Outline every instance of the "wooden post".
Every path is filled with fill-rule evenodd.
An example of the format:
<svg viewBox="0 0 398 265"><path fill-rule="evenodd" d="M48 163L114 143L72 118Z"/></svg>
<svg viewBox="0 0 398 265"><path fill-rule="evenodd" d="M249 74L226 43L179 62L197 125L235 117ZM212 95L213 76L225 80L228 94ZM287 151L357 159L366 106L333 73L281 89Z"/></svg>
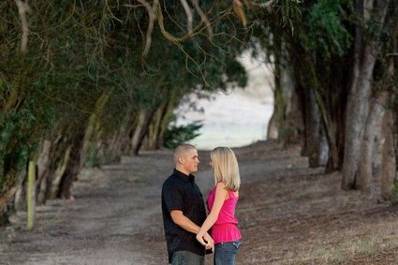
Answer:
<svg viewBox="0 0 398 265"><path fill-rule="evenodd" d="M28 172L27 193L27 229L32 231L34 223L35 205L35 195L34 195L36 168L35 163L32 161L29 162Z"/></svg>

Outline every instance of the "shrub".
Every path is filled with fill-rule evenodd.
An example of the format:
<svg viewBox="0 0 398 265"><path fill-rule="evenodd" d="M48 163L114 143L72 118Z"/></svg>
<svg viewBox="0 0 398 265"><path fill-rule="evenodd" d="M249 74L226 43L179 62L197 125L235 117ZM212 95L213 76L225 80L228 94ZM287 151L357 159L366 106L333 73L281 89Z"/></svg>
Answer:
<svg viewBox="0 0 398 265"><path fill-rule="evenodd" d="M199 122L192 122L192 123L185 125L178 126L174 125L169 126L169 128L165 131L164 136L164 146L169 149L173 149L177 147L178 145L189 141L195 138L200 135L199 131L203 125Z"/></svg>

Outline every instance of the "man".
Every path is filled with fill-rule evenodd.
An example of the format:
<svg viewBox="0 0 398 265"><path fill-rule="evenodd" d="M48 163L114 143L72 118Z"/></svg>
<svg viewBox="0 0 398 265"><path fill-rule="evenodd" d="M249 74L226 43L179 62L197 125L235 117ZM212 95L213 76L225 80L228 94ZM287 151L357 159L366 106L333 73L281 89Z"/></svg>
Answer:
<svg viewBox="0 0 398 265"><path fill-rule="evenodd" d="M193 145L183 144L176 148L174 154L175 168L173 174L167 178L162 187L162 208L164 227L166 237L169 262L173 265L203 265L206 249L211 249L214 245L212 238L206 233L204 237L207 246L201 245L196 239L196 235L199 231L202 224L206 218L206 212L202 195L198 187L195 183L193 173L198 170L199 159L197 150Z"/></svg>

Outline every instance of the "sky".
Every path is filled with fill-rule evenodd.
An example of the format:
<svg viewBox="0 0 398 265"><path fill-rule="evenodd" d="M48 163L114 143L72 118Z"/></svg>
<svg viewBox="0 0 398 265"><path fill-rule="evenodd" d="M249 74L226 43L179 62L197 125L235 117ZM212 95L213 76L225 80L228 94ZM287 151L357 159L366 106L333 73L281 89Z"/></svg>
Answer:
<svg viewBox="0 0 398 265"><path fill-rule="evenodd" d="M203 126L200 131L201 135L190 142L200 149L209 150L219 146L239 147L253 143L259 140L265 140L268 123L273 111L273 94L272 90L273 82L273 76L269 65L265 65L263 57L257 59L252 57L250 51L245 51L238 59L246 69L248 76L248 82L245 88L230 88L226 91L209 94L209 97L204 98L200 98L194 93L187 96L189 100L182 100L183 104L178 107L175 112L177 116L176 125L184 125L196 121L202 122ZM185 102L195 102L195 109L192 108L190 104Z"/></svg>

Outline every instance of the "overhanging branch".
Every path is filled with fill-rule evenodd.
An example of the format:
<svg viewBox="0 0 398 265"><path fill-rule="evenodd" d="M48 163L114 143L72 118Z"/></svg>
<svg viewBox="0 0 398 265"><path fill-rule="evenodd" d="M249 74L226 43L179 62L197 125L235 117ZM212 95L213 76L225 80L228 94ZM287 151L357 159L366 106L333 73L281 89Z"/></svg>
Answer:
<svg viewBox="0 0 398 265"><path fill-rule="evenodd" d="M17 6L21 22L21 27L22 33L20 50L23 55L27 52L27 47L29 31L28 23L27 19L26 14L30 12L30 8L28 4L28 0L23 1L21 0L15 0L15 2Z"/></svg>

